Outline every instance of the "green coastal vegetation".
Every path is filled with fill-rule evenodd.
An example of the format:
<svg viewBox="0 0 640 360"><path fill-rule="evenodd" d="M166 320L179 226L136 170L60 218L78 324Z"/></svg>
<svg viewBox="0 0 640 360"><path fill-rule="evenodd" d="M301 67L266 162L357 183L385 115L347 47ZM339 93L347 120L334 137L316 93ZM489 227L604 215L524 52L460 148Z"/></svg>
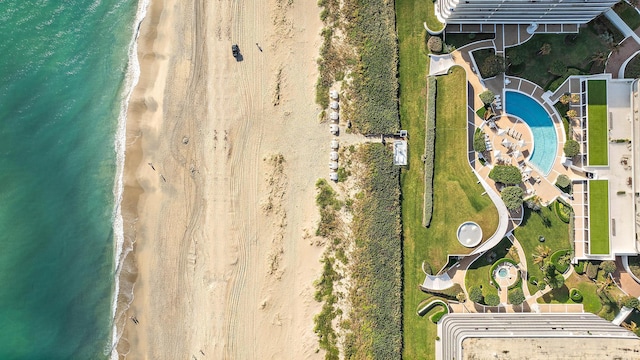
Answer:
<svg viewBox="0 0 640 360"><path fill-rule="evenodd" d="M350 272L352 285L348 296L351 304L351 312L344 346L345 358L352 358L356 355L376 359L400 358L402 349L402 255L400 211L399 170L390 160L392 152L381 144L362 145L356 152L355 159L361 164L367 164L365 169L358 177L360 191L353 205L353 215L352 230L355 241Z"/></svg>
<svg viewBox="0 0 640 360"><path fill-rule="evenodd" d="M625 1L621 1L614 5L613 9L629 27L633 30L637 29L640 25L640 15L635 8Z"/></svg>
<svg viewBox="0 0 640 360"><path fill-rule="evenodd" d="M607 84L605 80L588 80L587 85L587 107L588 157L589 165L596 166L603 166L608 164L608 122L607 99Z"/></svg>
<svg viewBox="0 0 640 360"><path fill-rule="evenodd" d="M609 254L609 214L608 203L609 197L608 180L591 180L589 183L589 205L590 233L590 248L592 254Z"/></svg>
<svg viewBox="0 0 640 360"><path fill-rule="evenodd" d="M474 287L478 288L482 296L481 301L474 301L486 304L483 300L486 300L487 296L498 295L497 288L491 284L491 268L497 261L495 260L507 258L518 263L519 259L513 249L513 245L509 239L505 237L492 249L478 258L472 263L467 271L465 279L465 287L469 290Z"/></svg>

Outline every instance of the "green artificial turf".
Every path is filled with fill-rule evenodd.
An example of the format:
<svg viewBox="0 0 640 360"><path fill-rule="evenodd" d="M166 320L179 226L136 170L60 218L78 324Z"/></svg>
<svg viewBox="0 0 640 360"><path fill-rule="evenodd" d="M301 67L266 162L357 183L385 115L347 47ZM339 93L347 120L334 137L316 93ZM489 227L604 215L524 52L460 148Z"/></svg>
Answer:
<svg viewBox="0 0 640 360"><path fill-rule="evenodd" d="M609 196L608 189L608 180L591 180L589 183L589 214L590 254L610 254L609 243L609 211L608 200Z"/></svg>
<svg viewBox="0 0 640 360"><path fill-rule="evenodd" d="M587 117L588 137L587 141L588 145L588 161L590 166L606 166L608 163L608 120L607 97L607 84L606 80L588 80L587 85Z"/></svg>

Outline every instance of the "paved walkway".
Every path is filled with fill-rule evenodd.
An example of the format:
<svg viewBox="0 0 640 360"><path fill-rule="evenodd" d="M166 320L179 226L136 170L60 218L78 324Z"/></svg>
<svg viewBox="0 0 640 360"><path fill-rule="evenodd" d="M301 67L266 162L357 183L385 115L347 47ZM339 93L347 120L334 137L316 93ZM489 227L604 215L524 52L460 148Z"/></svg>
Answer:
<svg viewBox="0 0 640 360"><path fill-rule="evenodd" d="M640 285L626 269L622 257L616 257L616 271L612 275L614 280L619 286L623 291L629 295L636 297L640 297Z"/></svg>

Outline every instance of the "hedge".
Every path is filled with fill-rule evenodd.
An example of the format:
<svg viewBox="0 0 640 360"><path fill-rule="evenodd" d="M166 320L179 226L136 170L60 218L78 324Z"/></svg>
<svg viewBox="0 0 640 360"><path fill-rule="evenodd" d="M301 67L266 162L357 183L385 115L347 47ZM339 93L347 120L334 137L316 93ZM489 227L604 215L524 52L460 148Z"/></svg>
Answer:
<svg viewBox="0 0 640 360"><path fill-rule="evenodd" d="M417 314L422 317L428 313L432 309L436 306L441 306L445 308L448 308L447 300L446 299L434 296L432 296L420 302L417 310Z"/></svg>
<svg viewBox="0 0 640 360"><path fill-rule="evenodd" d="M497 294L493 293L492 293L485 295L484 300L485 304L489 306L498 306L500 303L500 298Z"/></svg>
<svg viewBox="0 0 640 360"><path fill-rule="evenodd" d="M571 250L558 250L551 255L550 258L551 263L555 266L555 268L559 273L563 274L567 271L569 267L569 263L565 264L560 264L558 261L562 256L566 254L571 252Z"/></svg>
<svg viewBox="0 0 640 360"><path fill-rule="evenodd" d="M434 167L435 145L436 103L437 82L435 77L429 76L427 80L427 112L426 127L425 146L424 161L425 181L423 215L423 226L428 227L431 221L433 212L433 189Z"/></svg>
<svg viewBox="0 0 640 360"><path fill-rule="evenodd" d="M554 211L560 220L568 224L570 221L570 214L572 210L571 207L570 207L566 205L558 199L553 203L553 207Z"/></svg>
<svg viewBox="0 0 640 360"><path fill-rule="evenodd" d="M582 302L583 298L583 297L581 293L578 289L574 288L570 289L570 296L571 300L577 303L578 303Z"/></svg>
<svg viewBox="0 0 640 360"><path fill-rule="evenodd" d="M459 284L455 283L452 287L442 290L435 290L423 288L421 288L424 292L442 297L453 300L457 300L457 295L462 292L463 292L462 288Z"/></svg>
<svg viewBox="0 0 640 360"><path fill-rule="evenodd" d="M437 324L439 321L444 315L448 314L448 310L445 309L445 310L440 311L432 315L431 314L430 320L435 324Z"/></svg>
<svg viewBox="0 0 640 360"><path fill-rule="evenodd" d="M510 291L509 290L508 297L509 303L513 304L514 305L519 305L523 303L526 299L524 294L522 288L517 288Z"/></svg>
<svg viewBox="0 0 640 360"><path fill-rule="evenodd" d="M580 275L584 274L586 261L579 261L574 267L575 272Z"/></svg>
<svg viewBox="0 0 640 360"><path fill-rule="evenodd" d="M532 285L536 285L538 284L538 280L536 276L530 276L528 280L528 282Z"/></svg>

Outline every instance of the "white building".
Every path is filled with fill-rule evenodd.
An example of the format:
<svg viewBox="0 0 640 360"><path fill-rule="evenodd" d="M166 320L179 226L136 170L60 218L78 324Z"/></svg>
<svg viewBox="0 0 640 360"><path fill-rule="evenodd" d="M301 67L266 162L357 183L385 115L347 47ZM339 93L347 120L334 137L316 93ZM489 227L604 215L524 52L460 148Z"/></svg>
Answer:
<svg viewBox="0 0 640 360"><path fill-rule="evenodd" d="M585 24L614 5L619 0L436 0L435 5L435 14L441 22L447 24Z"/></svg>

